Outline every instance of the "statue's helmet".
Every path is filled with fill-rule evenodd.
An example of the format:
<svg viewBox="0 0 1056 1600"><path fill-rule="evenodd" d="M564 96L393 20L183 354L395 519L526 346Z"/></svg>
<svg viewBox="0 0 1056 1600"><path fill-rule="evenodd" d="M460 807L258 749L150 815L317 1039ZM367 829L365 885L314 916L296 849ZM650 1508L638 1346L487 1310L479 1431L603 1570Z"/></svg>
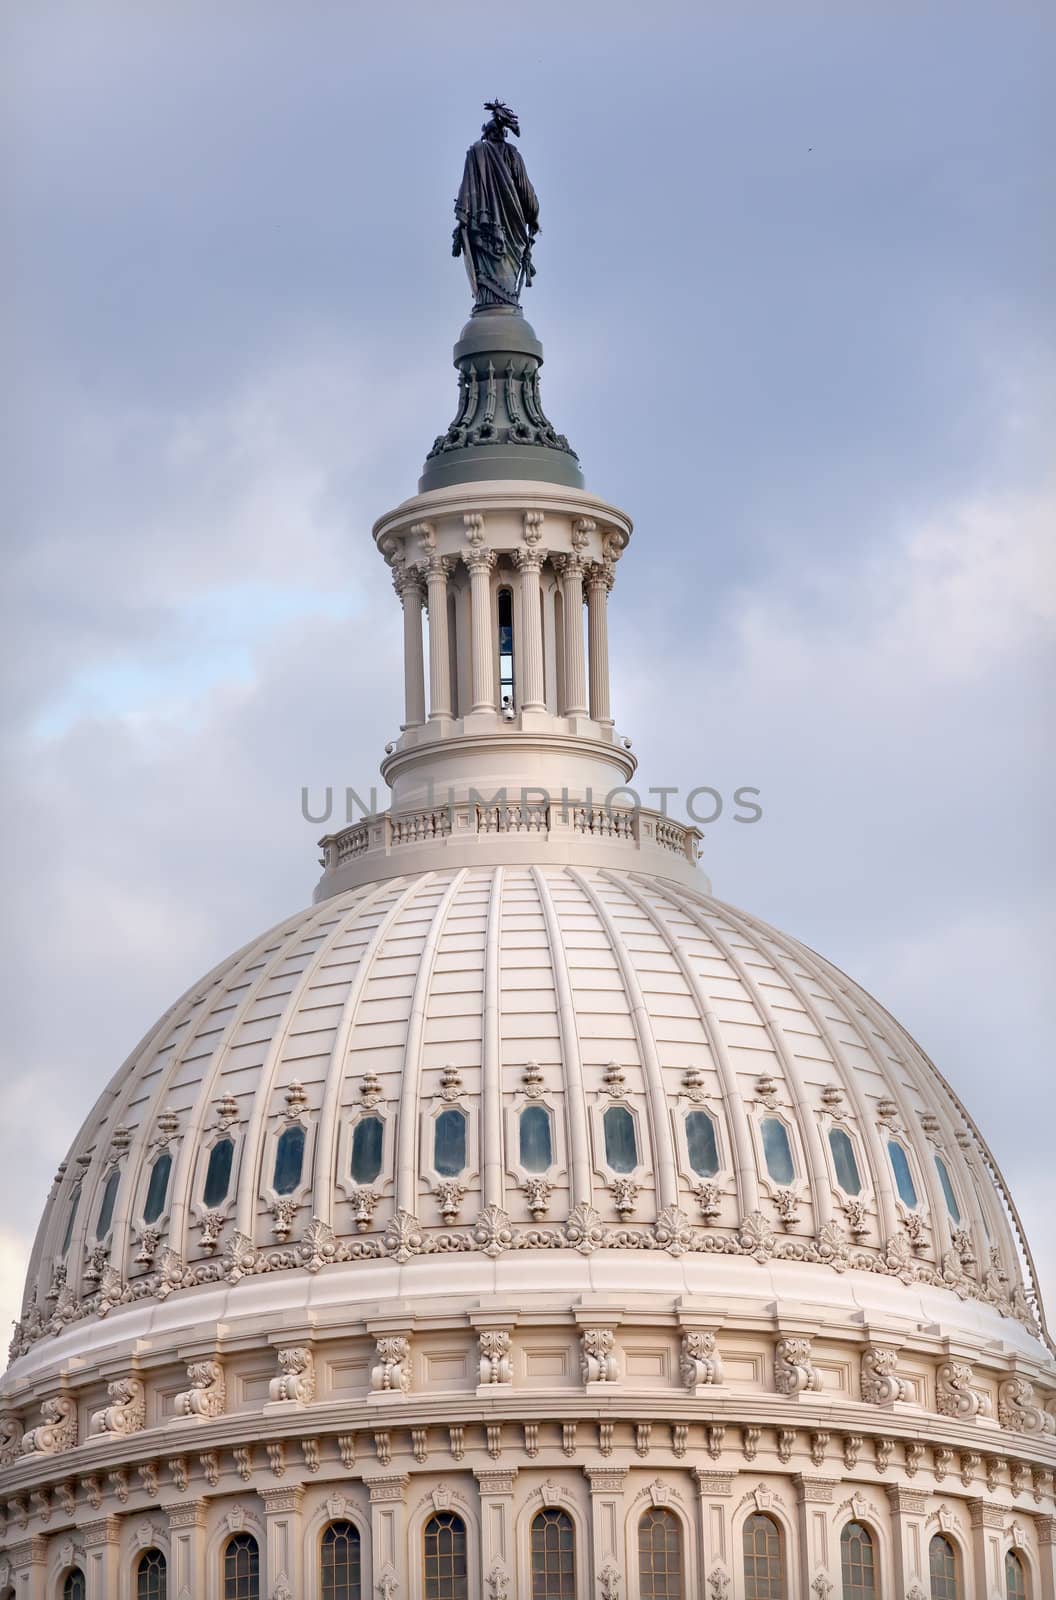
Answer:
<svg viewBox="0 0 1056 1600"><path fill-rule="evenodd" d="M492 113L491 125L504 131L508 130L519 138L520 134L519 122L515 113L503 102L498 100L485 103L485 109Z"/></svg>

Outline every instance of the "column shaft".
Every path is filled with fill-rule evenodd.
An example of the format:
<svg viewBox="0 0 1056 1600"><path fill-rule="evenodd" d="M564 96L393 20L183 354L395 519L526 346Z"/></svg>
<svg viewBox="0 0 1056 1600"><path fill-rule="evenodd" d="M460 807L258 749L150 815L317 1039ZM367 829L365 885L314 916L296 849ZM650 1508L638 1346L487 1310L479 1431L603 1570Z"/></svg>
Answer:
<svg viewBox="0 0 1056 1600"><path fill-rule="evenodd" d="M627 1567L624 1491L626 1472L624 1468L588 1467L584 1470L589 1484L591 1502L594 1581L602 1594L621 1593L623 1576Z"/></svg>
<svg viewBox="0 0 1056 1600"><path fill-rule="evenodd" d="M451 681L447 599L449 564L445 558L434 555L429 558L426 569L428 592L429 627L430 697L430 720L451 717Z"/></svg>
<svg viewBox="0 0 1056 1600"><path fill-rule="evenodd" d="M585 716L588 712L583 637L582 609L583 605L583 562L579 556L571 555L559 557L556 563L559 578L562 601L563 635L564 704L559 707L559 714L566 716Z"/></svg>
<svg viewBox="0 0 1056 1600"><path fill-rule="evenodd" d="M926 1493L892 1485L887 1490L891 1513L891 1525L894 1571L890 1579L894 1593L905 1594L915 1585L925 1590L928 1568L927 1533L926 1522L928 1497Z"/></svg>
<svg viewBox="0 0 1056 1600"><path fill-rule="evenodd" d="M609 653L607 619L607 603L613 580L611 562L591 566L587 576L588 643L589 661L589 714L593 720L611 725L609 674Z"/></svg>
<svg viewBox="0 0 1056 1600"><path fill-rule="evenodd" d="M520 710L545 711L543 637L540 574L546 552L536 547L525 547L513 554L520 574L521 618L521 637L515 641L522 690Z"/></svg>
<svg viewBox="0 0 1056 1600"><path fill-rule="evenodd" d="M481 1537L481 1568L490 1594L508 1594L511 1583L516 1587L515 1556L513 1546L513 1491L518 1469L473 1469L479 1485Z"/></svg>
<svg viewBox="0 0 1056 1600"><path fill-rule="evenodd" d="M119 1518L106 1516L84 1526L81 1530L85 1548L86 1600L114 1600L118 1587L118 1562Z"/></svg>
<svg viewBox="0 0 1056 1600"><path fill-rule="evenodd" d="M286 1488L264 1489L260 1491L266 1512L267 1576L269 1591L282 1592L284 1583L287 1591L296 1596L304 1592L302 1561L303 1546L301 1509L304 1493L303 1484Z"/></svg>
<svg viewBox="0 0 1056 1600"><path fill-rule="evenodd" d="M403 611L404 670L405 682L405 728L420 726L425 722L425 691L422 616L424 588L420 575L414 568L400 566L394 574L394 586L401 600Z"/></svg>
<svg viewBox="0 0 1056 1600"><path fill-rule="evenodd" d="M462 551L462 559L470 574L471 604L472 712L496 710L495 665L496 646L492 622L491 575L497 556L489 549L471 549Z"/></svg>
<svg viewBox="0 0 1056 1600"><path fill-rule="evenodd" d="M397 1594L406 1569L406 1496L410 1478L403 1474L388 1474L364 1479L370 1493L371 1542L375 1591L387 1599Z"/></svg>

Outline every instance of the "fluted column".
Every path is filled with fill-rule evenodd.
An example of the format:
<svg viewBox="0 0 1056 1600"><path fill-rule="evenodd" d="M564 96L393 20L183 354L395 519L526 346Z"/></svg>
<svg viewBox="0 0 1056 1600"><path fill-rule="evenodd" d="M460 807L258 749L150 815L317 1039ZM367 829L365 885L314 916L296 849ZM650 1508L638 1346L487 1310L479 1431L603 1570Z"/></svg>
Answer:
<svg viewBox="0 0 1056 1600"><path fill-rule="evenodd" d="M600 723L611 725L613 721L610 708L609 659L607 616L608 595L613 585L613 570L611 562L593 563L587 570L586 587L588 622L589 686L589 713L591 718Z"/></svg>
<svg viewBox="0 0 1056 1600"><path fill-rule="evenodd" d="M422 613L425 596L425 588L421 575L415 567L401 563L394 569L393 582L402 604L403 618L405 708L404 728L420 726L425 722L425 693Z"/></svg>
<svg viewBox="0 0 1056 1600"><path fill-rule="evenodd" d="M429 615L430 721L451 717L451 688L447 596L450 561L434 552L425 563Z"/></svg>
<svg viewBox="0 0 1056 1600"><path fill-rule="evenodd" d="M562 716L584 716L588 713L582 622L584 562L578 554L559 556L555 563L558 575L562 600L564 703L557 708Z"/></svg>
<svg viewBox="0 0 1056 1600"><path fill-rule="evenodd" d="M543 638L540 575L547 552L540 547L527 545L512 553L520 575L521 615L521 638L515 641L521 686L520 709L526 711L545 711Z"/></svg>
<svg viewBox="0 0 1056 1600"><path fill-rule="evenodd" d="M495 668L495 639L492 625L491 576L497 559L494 551L481 545L462 550L461 555L470 576L471 603L472 711L494 711L496 707Z"/></svg>

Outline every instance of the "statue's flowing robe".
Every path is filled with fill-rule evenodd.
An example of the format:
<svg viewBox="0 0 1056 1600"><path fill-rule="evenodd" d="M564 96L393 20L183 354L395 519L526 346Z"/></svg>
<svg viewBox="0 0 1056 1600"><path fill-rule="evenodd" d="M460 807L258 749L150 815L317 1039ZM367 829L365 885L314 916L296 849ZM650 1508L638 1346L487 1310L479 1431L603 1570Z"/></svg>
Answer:
<svg viewBox="0 0 1056 1600"><path fill-rule="evenodd" d="M468 150L461 184L454 211L471 255L477 286L476 305L518 305L523 268L527 267L526 277L532 276L525 254L538 222L538 201L519 151L507 142L481 139Z"/></svg>

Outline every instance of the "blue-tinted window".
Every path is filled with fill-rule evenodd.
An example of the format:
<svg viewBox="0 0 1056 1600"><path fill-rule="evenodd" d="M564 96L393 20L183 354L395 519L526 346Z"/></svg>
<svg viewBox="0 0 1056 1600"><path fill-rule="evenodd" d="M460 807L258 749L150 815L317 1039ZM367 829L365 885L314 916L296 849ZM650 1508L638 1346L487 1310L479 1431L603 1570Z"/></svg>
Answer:
<svg viewBox="0 0 1056 1600"><path fill-rule="evenodd" d="M861 1191L861 1181L852 1140L843 1128L832 1128L829 1133L829 1140L838 1184L849 1195L858 1195Z"/></svg>
<svg viewBox="0 0 1056 1600"><path fill-rule="evenodd" d="M768 1117L763 1119L761 1128L764 1153L769 1174L774 1181L780 1184L790 1184L795 1178L795 1169L787 1129L779 1118Z"/></svg>
<svg viewBox="0 0 1056 1600"><path fill-rule="evenodd" d="M85 1600L86 1592L85 1576L80 1568L73 1568L68 1573L64 1581L62 1593L63 1600Z"/></svg>
<svg viewBox="0 0 1056 1600"><path fill-rule="evenodd" d="M109 1174L104 1187L96 1225L96 1240L104 1239L111 1227L116 1199L120 1181L120 1170L116 1168Z"/></svg>
<svg viewBox="0 0 1056 1600"><path fill-rule="evenodd" d="M69 1249L72 1238L72 1234L81 1196L81 1190L79 1186L74 1191L70 1201L64 1233L61 1253L65 1256Z"/></svg>
<svg viewBox="0 0 1056 1600"><path fill-rule="evenodd" d="M234 1146L230 1139L221 1139L211 1148L203 1194L203 1201L206 1207L215 1207L221 1204L228 1194L232 1169Z"/></svg>
<svg viewBox="0 0 1056 1600"><path fill-rule="evenodd" d="M435 1122L434 1135L434 1167L437 1173L443 1176L456 1176L466 1168L466 1143L467 1119L464 1112L456 1108L451 1108L440 1113Z"/></svg>
<svg viewBox="0 0 1056 1600"><path fill-rule="evenodd" d="M545 1171L552 1164L552 1133L550 1113L544 1106L532 1105L523 1109L519 1118L520 1163L527 1171L537 1173Z"/></svg>
<svg viewBox="0 0 1056 1600"><path fill-rule="evenodd" d="M688 1112L686 1119L686 1131L689 1160L692 1171L703 1177L711 1177L720 1169L714 1123L709 1113L699 1110Z"/></svg>
<svg viewBox="0 0 1056 1600"><path fill-rule="evenodd" d="M605 1111L603 1121L607 1164L617 1173L628 1173L634 1170L638 1163L634 1119L626 1106L611 1106Z"/></svg>
<svg viewBox="0 0 1056 1600"><path fill-rule="evenodd" d="M144 1221L149 1224L155 1222L161 1215L164 1210L172 1163L171 1155L164 1151L156 1160L152 1168L144 1208Z"/></svg>
<svg viewBox="0 0 1056 1600"><path fill-rule="evenodd" d="M352 1135L351 1174L354 1181L361 1184L371 1184L380 1174L383 1155L383 1125L380 1118L368 1116L360 1119L356 1124Z"/></svg>
<svg viewBox="0 0 1056 1600"><path fill-rule="evenodd" d="M936 1154L935 1163L949 1214L955 1223L959 1225L961 1221L961 1215L947 1167L942 1157Z"/></svg>
<svg viewBox="0 0 1056 1600"><path fill-rule="evenodd" d="M901 1144L891 1139L888 1143L889 1156L899 1195L905 1205L912 1209L917 1207L918 1199L907 1156Z"/></svg>
<svg viewBox="0 0 1056 1600"><path fill-rule="evenodd" d="M291 1125L284 1130L277 1141L273 1186L276 1194L285 1195L293 1193L301 1182L305 1144L305 1130L298 1125Z"/></svg>

